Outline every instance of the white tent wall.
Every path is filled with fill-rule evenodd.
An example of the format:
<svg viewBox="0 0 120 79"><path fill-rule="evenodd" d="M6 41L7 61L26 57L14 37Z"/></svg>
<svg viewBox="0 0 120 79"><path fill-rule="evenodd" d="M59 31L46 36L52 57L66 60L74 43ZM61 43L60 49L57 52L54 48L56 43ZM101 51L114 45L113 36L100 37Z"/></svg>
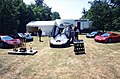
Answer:
<svg viewBox="0 0 120 79"><path fill-rule="evenodd" d="M82 30L91 28L90 27L90 23L89 19L80 19L80 29Z"/></svg>
<svg viewBox="0 0 120 79"><path fill-rule="evenodd" d="M26 31L29 32L37 32L40 27L42 31L42 35L50 35L52 31L53 26L55 25L55 21L33 21L29 22L26 26Z"/></svg>
<svg viewBox="0 0 120 79"><path fill-rule="evenodd" d="M51 35L52 29L54 26L39 26L38 29L41 28L42 32L42 35Z"/></svg>

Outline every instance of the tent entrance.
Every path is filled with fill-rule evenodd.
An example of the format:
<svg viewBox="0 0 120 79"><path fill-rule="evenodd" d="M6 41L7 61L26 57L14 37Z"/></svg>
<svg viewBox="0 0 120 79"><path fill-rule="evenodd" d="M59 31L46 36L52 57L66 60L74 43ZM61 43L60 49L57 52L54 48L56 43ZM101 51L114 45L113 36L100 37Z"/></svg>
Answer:
<svg viewBox="0 0 120 79"><path fill-rule="evenodd" d="M38 31L38 27L27 27L27 32L31 32L29 33L33 32L37 32Z"/></svg>

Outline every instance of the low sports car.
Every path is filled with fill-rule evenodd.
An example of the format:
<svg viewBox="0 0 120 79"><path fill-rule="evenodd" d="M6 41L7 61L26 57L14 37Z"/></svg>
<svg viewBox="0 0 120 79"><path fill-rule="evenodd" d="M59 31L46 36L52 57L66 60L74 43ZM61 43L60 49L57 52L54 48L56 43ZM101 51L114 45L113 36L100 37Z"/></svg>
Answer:
<svg viewBox="0 0 120 79"><path fill-rule="evenodd" d="M33 38L30 33L24 33L26 41L28 42L29 41L33 41Z"/></svg>
<svg viewBox="0 0 120 79"><path fill-rule="evenodd" d="M98 35L100 34L100 35L104 33L102 32L94 31L92 32L87 34L86 37L89 38L93 38Z"/></svg>
<svg viewBox="0 0 120 79"><path fill-rule="evenodd" d="M0 47L3 48L9 48L14 47L15 43L17 46L20 46L22 43L20 39L15 39L9 36L5 35L6 36L2 35L0 37Z"/></svg>
<svg viewBox="0 0 120 79"><path fill-rule="evenodd" d="M68 39L69 40L63 33L62 35L58 35L54 38L56 39L51 39L50 43L50 47L55 47L53 46L60 47L58 46L64 47L68 45L69 45Z"/></svg>
<svg viewBox="0 0 120 79"><path fill-rule="evenodd" d="M33 38L30 33L19 33L10 35L12 38L24 39L25 37L26 41L26 42L33 41Z"/></svg>
<svg viewBox="0 0 120 79"><path fill-rule="evenodd" d="M71 26L67 26L64 28L60 28L56 26L53 28L53 36L52 34L53 37L50 41L50 47L69 47L70 45L71 42L72 44L73 39L71 34L72 28Z"/></svg>
<svg viewBox="0 0 120 79"><path fill-rule="evenodd" d="M107 43L116 42L120 42L120 34L115 33L111 32L107 33L105 33L101 35L98 35L93 39L97 42L102 42Z"/></svg>

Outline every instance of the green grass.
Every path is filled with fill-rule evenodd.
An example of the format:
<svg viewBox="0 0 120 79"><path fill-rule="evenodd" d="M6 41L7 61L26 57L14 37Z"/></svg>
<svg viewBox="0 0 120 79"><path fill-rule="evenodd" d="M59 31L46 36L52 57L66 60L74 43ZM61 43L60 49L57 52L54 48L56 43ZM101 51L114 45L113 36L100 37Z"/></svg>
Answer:
<svg viewBox="0 0 120 79"><path fill-rule="evenodd" d="M26 55L11 55L7 54L9 50L13 50L11 49L0 49L0 78L5 79L120 79L120 43L110 43L112 44L96 43L93 39L89 39L84 36L86 35L81 35L80 34L79 39L84 39L85 49L86 54L76 55L75 54L73 50L74 48L73 46L66 48L50 48L49 45L49 40L52 38L46 37L42 37L42 40L45 42L40 42L38 41L38 37L34 37L34 41L32 42L33 46L33 49L38 50L38 51L39 52L32 56ZM29 43L27 43L27 49L29 49Z"/></svg>

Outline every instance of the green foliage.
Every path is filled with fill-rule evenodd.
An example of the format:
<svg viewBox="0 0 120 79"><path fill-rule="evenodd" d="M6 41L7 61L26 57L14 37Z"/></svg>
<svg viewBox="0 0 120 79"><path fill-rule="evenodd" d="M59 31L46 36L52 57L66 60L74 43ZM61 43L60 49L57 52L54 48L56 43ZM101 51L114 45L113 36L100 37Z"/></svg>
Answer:
<svg viewBox="0 0 120 79"><path fill-rule="evenodd" d="M35 0L36 5L38 6L42 6L43 5L43 1L45 0Z"/></svg>
<svg viewBox="0 0 120 79"><path fill-rule="evenodd" d="M114 4L112 2L112 4L107 2L107 0L95 0L92 2L88 2L92 5L91 6L90 10L86 11L88 12L86 13L81 17L84 18L88 18L93 21L92 26L93 27L98 28L96 29L105 31L106 29L106 31L117 30L116 28L118 28L120 21L120 14L119 16L120 12L120 5L119 7L118 3Z"/></svg>
<svg viewBox="0 0 120 79"><path fill-rule="evenodd" d="M54 11L52 14L51 10L52 9L48 7L44 2L44 0L35 0L36 3L34 4L27 5L22 1L24 0L1 0L0 3L0 34L8 34L12 33L17 30L17 32L26 32L26 24L31 21L35 21L38 20L42 21L45 20L43 21L53 20L53 16L55 18L60 18L59 14L58 12L54 13Z"/></svg>
<svg viewBox="0 0 120 79"><path fill-rule="evenodd" d="M3 34L10 33L14 30L13 29L17 28L18 21L15 16L16 16L17 12L17 9L14 5L14 0L1 0L0 3L0 33Z"/></svg>
<svg viewBox="0 0 120 79"><path fill-rule="evenodd" d="M60 19L60 16L58 12L53 12L51 16L52 18L52 20L59 19Z"/></svg>
<svg viewBox="0 0 120 79"><path fill-rule="evenodd" d="M111 0L111 3L118 5L120 5L120 0Z"/></svg>

